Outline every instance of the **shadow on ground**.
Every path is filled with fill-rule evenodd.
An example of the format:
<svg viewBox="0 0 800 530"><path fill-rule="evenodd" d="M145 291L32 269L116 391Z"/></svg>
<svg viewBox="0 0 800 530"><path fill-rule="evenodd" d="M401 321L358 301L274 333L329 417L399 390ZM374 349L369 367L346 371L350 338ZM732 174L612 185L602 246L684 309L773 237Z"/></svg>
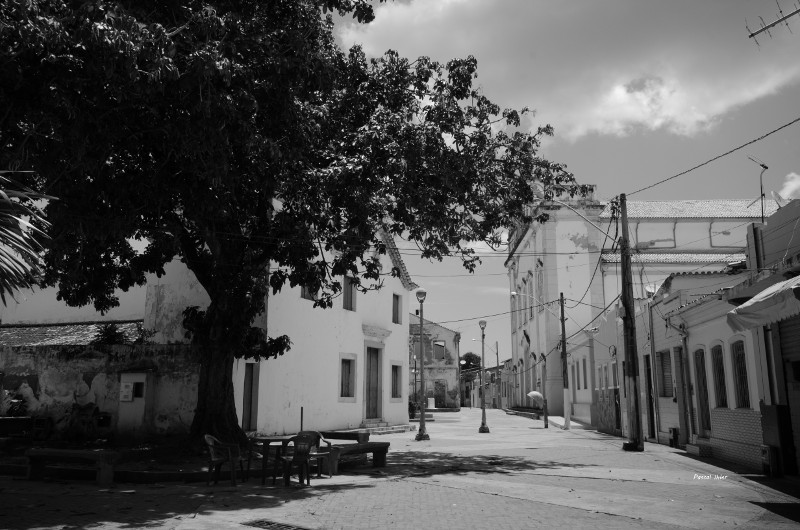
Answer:
<svg viewBox="0 0 800 530"><path fill-rule="evenodd" d="M537 461L527 458L492 455L474 455L466 456L449 453L408 451L391 454L386 468L359 467L347 471L362 474L366 473L391 478L400 478L408 476L457 475L470 473L491 474L512 474L529 471L567 467L573 468L596 467L592 465L588 465L549 461Z"/></svg>
<svg viewBox="0 0 800 530"><path fill-rule="evenodd" d="M565 467L593 467L550 461L541 461L497 455L459 456L450 453L413 451L391 454L386 467L377 468L367 465L342 467L340 475L354 477L353 482L334 481L326 477L318 478L312 474L310 486L300 487L294 477L290 487L284 487L279 479L277 486L271 486L271 477L263 487L260 478L253 478L232 488L229 482L221 482L215 486L200 484L151 484L145 485L119 484L114 488L101 488L90 483L55 480L32 482L4 477L0 485L0 517L4 527L25 529L56 527L67 529L85 528L101 522L120 528L158 527L175 524L177 518L190 522L196 515L243 510L268 510L281 507L290 509L293 502L340 491L366 490L375 486L376 482L354 479L366 476L389 480L401 480L408 477L477 474L512 474L527 471Z"/></svg>

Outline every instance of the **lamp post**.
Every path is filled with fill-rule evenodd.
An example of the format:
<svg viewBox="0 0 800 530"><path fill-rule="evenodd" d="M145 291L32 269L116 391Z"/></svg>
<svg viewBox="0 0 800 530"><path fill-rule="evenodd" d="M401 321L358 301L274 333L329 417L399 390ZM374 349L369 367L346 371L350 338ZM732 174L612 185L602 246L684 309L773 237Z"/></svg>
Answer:
<svg viewBox="0 0 800 530"><path fill-rule="evenodd" d="M427 293L425 289L421 288L416 291L416 297L420 305L419 343L419 350L420 382L422 398L422 405L420 408L420 428L414 440L421 441L430 440L429 436L426 431L425 414L425 381L423 345L423 306Z"/></svg>
<svg viewBox="0 0 800 530"><path fill-rule="evenodd" d="M496 388L493 389L493 396L496 396L497 403L499 403L501 409L502 408L501 393L501 373L499 359L499 346L497 340L493 349L494 349L496 356L496 369L497 367L496 375ZM476 341L476 339L472 339L472 341ZM492 349L491 345L488 346Z"/></svg>
<svg viewBox="0 0 800 530"><path fill-rule="evenodd" d="M463 397L466 392L466 380L464 380L462 384L463 369L462 368L467 362L463 358L459 362L459 386L460 402L460 406L463 405L464 399ZM463 383L463 390L461 386Z"/></svg>
<svg viewBox="0 0 800 530"><path fill-rule="evenodd" d="M486 320L480 320L479 325L481 329L481 343L482 347L481 352L481 369L480 374L481 396L482 422L478 433L490 433L489 429L486 423L485 400L485 389L483 383L483 379L485 367L485 353L484 355L485 334Z"/></svg>

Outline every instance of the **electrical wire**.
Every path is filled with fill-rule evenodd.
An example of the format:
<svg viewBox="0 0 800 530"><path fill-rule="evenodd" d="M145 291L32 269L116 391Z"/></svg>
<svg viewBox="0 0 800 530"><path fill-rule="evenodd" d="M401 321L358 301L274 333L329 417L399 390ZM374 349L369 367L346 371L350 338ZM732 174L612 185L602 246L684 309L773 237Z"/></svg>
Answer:
<svg viewBox="0 0 800 530"><path fill-rule="evenodd" d="M639 193L689 173L699 168L709 164L717 160L733 153L755 143L796 123L800 122L800 116L791 121L758 137L710 159L684 171L627 194L629 196Z"/></svg>

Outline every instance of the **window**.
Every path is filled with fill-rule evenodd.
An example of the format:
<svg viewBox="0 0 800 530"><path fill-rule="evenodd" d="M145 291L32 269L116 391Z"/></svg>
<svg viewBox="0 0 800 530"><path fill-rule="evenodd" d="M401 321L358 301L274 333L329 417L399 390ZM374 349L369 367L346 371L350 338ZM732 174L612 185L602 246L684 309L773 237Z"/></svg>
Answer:
<svg viewBox="0 0 800 530"><path fill-rule="evenodd" d="M344 277L343 288L343 294L344 298L343 303L343 307L345 310L356 311L356 285L354 281L349 277Z"/></svg>
<svg viewBox="0 0 800 530"><path fill-rule="evenodd" d="M517 329L517 310L518 304L516 296L512 296L511 301L511 311L512 329Z"/></svg>
<svg viewBox="0 0 800 530"><path fill-rule="evenodd" d="M340 397L346 397L351 398L355 397L354 391L355 385L354 359L341 359L341 382Z"/></svg>
<svg viewBox="0 0 800 530"><path fill-rule="evenodd" d="M520 292L521 302L521 322L525 323L528 319L528 308L530 300L527 295L528 289L527 283L523 282L522 289L518 292Z"/></svg>
<svg viewBox="0 0 800 530"><path fill-rule="evenodd" d="M392 311L392 322L396 324L402 324L401 313L402 315L402 300L399 294L393 294Z"/></svg>
<svg viewBox="0 0 800 530"><path fill-rule="evenodd" d="M303 299L310 300L314 301L314 296L309 287L305 286L301 286L301 298Z"/></svg>
<svg viewBox="0 0 800 530"><path fill-rule="evenodd" d="M543 300L545 299L543 290L544 286L544 279L543 268L539 267L541 268L537 268L537 292L539 300ZM538 311L541 312L544 310L544 305L540 304L538 307Z"/></svg>
<svg viewBox="0 0 800 530"><path fill-rule="evenodd" d="M573 385L576 385L577 380L576 377L576 370L575 372L576 366L577 365L573 364L571 366L571 373Z"/></svg>
<svg viewBox="0 0 800 530"><path fill-rule="evenodd" d="M397 365L392 365L391 370L391 398L401 398L401 366Z"/></svg>
<svg viewBox="0 0 800 530"><path fill-rule="evenodd" d="M658 382L659 384L659 396L664 397L673 397L673 384L672 379L671 356L670 351L662 351L657 354L660 362L659 367L660 367L659 374L660 378Z"/></svg>
<svg viewBox="0 0 800 530"><path fill-rule="evenodd" d="M132 393L134 398L143 398L144 396L145 383L143 382L134 382L133 384L133 388Z"/></svg>
<svg viewBox="0 0 800 530"><path fill-rule="evenodd" d="M586 361L586 357L582 360L583 368L583 387L584 389L588 389Z"/></svg>
<svg viewBox="0 0 800 530"><path fill-rule="evenodd" d="M711 348L712 367L715 386L716 402L716 407L728 407L723 354L723 350L721 345L717 345Z"/></svg>
<svg viewBox="0 0 800 530"><path fill-rule="evenodd" d="M596 389L599 390L601 389L602 375L602 367L597 367L597 372Z"/></svg>
<svg viewBox="0 0 800 530"><path fill-rule="evenodd" d="M445 360L445 341L439 340L433 340L434 358L436 360Z"/></svg>
<svg viewBox="0 0 800 530"><path fill-rule="evenodd" d="M534 317L534 305L533 282L531 277L528 282L528 298L530 302L529 309L529 318L532 320Z"/></svg>
<svg viewBox="0 0 800 530"><path fill-rule="evenodd" d="M618 386L618 374L617 363L618 362L614 361L611 366L613 386L616 387Z"/></svg>
<svg viewBox="0 0 800 530"><path fill-rule="evenodd" d="M738 341L731 344L732 356L732 364L737 408L750 408L750 402L744 343L743 341Z"/></svg>
<svg viewBox="0 0 800 530"><path fill-rule="evenodd" d="M609 383L608 374L608 365L604 365L603 368L603 387L607 389L609 386L608 381Z"/></svg>

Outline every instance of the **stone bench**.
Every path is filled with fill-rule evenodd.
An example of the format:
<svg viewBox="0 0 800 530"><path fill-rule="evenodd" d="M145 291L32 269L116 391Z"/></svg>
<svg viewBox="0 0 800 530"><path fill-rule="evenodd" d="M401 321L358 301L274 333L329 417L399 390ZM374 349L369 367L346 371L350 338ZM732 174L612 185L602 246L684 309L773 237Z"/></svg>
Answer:
<svg viewBox="0 0 800 530"><path fill-rule="evenodd" d="M32 480L43 479L46 465L52 463L75 462L94 462L96 470L96 482L101 485L110 485L113 481L114 472L113 467L115 462L121 457L117 451L96 450L38 448L33 448L26 451L25 455L28 459L27 479Z"/></svg>
<svg viewBox="0 0 800 530"><path fill-rule="evenodd" d="M360 442L351 444L336 444L332 446L331 451L333 454L332 463L333 461L333 473L337 475L339 460L342 456L351 455L372 453L373 459L373 467L385 467L387 458L388 450L390 446L390 442Z"/></svg>
<svg viewBox="0 0 800 530"><path fill-rule="evenodd" d="M326 439L332 439L353 440L361 443L369 441L370 433L366 431L321 431L321 435Z"/></svg>

